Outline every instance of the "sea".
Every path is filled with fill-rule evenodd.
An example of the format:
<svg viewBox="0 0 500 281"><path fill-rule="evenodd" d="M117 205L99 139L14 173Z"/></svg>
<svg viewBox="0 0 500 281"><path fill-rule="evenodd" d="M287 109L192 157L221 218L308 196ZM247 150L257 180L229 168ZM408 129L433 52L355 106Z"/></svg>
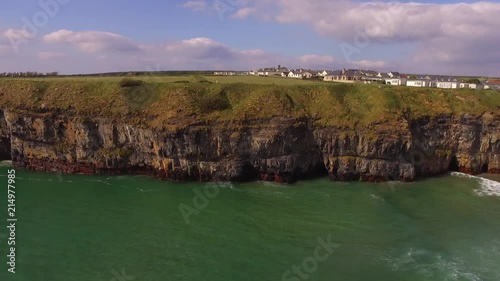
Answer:
<svg viewBox="0 0 500 281"><path fill-rule="evenodd" d="M11 168L9 161L0 164L0 280L47 281L269 281L331 280L348 281L403 281L500 280L500 177L492 175L471 176L458 173L406 183L333 182L326 178L302 181L290 185L265 182L243 183L174 183L141 176L93 176L32 172Z"/></svg>

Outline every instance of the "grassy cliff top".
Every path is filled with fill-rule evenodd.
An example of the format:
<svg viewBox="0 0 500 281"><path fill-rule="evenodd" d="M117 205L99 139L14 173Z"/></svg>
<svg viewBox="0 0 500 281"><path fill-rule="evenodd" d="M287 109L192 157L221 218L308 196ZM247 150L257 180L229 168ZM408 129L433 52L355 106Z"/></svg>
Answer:
<svg viewBox="0 0 500 281"><path fill-rule="evenodd" d="M160 128L168 128L173 129L205 121L224 121L237 123L241 121L282 117L293 118L308 117L319 125L331 126L366 126L376 123L389 123L400 119L403 115L412 118L442 114L463 114L480 115L486 112L500 113L500 93L492 90L453 90L430 88L417 88L380 85L344 84L306 81L280 78L266 78L252 77L247 82L241 77L192 77L183 77L153 78L129 78L133 81L122 82L122 78L60 78L38 79L0 79L0 107L12 110L31 110L35 111L59 109L84 117L105 117L126 120L130 122Z"/></svg>

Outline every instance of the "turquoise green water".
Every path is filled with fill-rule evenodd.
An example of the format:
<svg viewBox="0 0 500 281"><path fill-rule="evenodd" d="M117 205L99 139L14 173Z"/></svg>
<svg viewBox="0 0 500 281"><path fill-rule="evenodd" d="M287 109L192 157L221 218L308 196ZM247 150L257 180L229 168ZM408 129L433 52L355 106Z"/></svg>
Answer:
<svg viewBox="0 0 500 281"><path fill-rule="evenodd" d="M441 177L408 184L333 183L326 179L305 181L289 186L264 183L255 183L221 186L218 195L208 201L208 205L190 216L188 225L179 209L179 204L193 207L194 189L203 192L207 185L198 183L174 184L141 177L97 177L36 173L17 170L16 187L17 224L16 229L16 274L7 273L7 247L5 237L0 237L0 280L55 281L106 281L211 280L216 281L295 280L385 280L500 280L500 196L499 184L495 182L456 176ZM0 235L5 235L7 168L0 169ZM318 238L338 245L327 252Z"/></svg>

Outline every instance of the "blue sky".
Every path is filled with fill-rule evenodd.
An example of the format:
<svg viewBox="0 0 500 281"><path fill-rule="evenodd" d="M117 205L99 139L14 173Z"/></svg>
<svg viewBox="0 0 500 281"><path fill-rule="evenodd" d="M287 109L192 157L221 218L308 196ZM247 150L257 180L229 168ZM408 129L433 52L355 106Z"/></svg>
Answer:
<svg viewBox="0 0 500 281"><path fill-rule="evenodd" d="M378 2L342 0L197 0L151 1L113 0L106 1L88 0L21 0L17 1L2 1L0 23L0 71L58 71L62 73L81 73L136 70L215 69L252 69L280 64L292 67L335 69L346 67L438 74L500 75L499 27L500 4L493 2L424 1ZM216 2L222 11L213 7Z"/></svg>

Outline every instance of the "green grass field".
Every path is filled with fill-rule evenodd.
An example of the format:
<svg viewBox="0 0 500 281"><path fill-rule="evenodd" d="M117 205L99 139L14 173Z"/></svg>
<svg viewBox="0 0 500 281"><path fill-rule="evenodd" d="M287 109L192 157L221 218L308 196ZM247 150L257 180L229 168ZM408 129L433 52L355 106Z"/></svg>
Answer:
<svg viewBox="0 0 500 281"><path fill-rule="evenodd" d="M247 76L147 76L129 78L144 81L139 86L120 86L123 77L6 78L0 79L0 108L20 111L25 110L43 112L63 111L83 118L90 117L102 117L118 119L136 124L158 128L175 129L193 124L216 121L223 122L227 126L251 119L267 119L277 117L299 118L305 116L319 125L330 126L371 126L375 124L397 124L403 118L415 118L440 114L466 114L478 115L488 112L498 114L500 107L500 92L488 90L452 90L429 88L398 87L385 85L344 84L328 82L318 82L293 79Z"/></svg>
<svg viewBox="0 0 500 281"><path fill-rule="evenodd" d="M316 83L323 83L320 81L315 81L296 79L291 78L273 77L245 76L226 76L204 75L203 77L209 81L215 83L241 83L287 85L300 85ZM0 81L4 79L7 80L17 80L40 81L82 81L97 82L95 81L104 82L118 82L124 78L124 76L120 76L98 77L99 76L83 77L74 76L72 77L50 77L46 78L42 77L38 78L0 78ZM164 75L162 76L148 75L142 76L131 76L129 77L147 82L168 83L183 81L195 82L195 76L191 75L186 75L182 76L178 75L174 76Z"/></svg>

